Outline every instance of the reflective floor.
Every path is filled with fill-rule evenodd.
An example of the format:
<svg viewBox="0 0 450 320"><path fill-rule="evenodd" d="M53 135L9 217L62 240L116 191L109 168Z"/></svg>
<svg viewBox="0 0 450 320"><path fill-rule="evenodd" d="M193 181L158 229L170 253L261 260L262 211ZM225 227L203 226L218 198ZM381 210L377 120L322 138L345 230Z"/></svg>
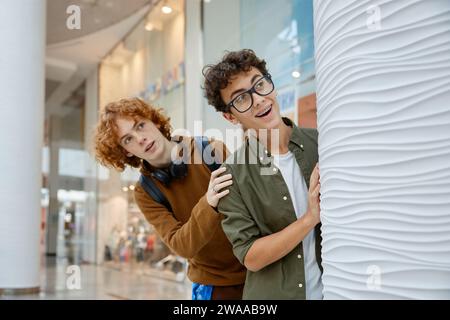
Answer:
<svg viewBox="0 0 450 320"><path fill-rule="evenodd" d="M41 293L33 295L11 296L0 296L0 299L6 300L13 299L33 299L48 300L61 299L65 300L78 299L126 300L151 299L159 299L163 300L178 299L191 299L191 283L187 279L182 282L174 281L146 274L141 273L135 270L119 270L112 267L82 264L81 266L70 267L66 260L59 260L47 258L41 270Z"/></svg>

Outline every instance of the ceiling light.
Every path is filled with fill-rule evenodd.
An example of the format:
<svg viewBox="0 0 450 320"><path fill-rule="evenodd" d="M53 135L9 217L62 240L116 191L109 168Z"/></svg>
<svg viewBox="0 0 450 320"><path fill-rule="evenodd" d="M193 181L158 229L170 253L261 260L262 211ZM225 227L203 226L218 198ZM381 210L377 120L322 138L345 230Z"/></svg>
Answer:
<svg viewBox="0 0 450 320"><path fill-rule="evenodd" d="M149 22L145 25L145 29L148 31L152 31L154 29L154 25L150 22Z"/></svg>
<svg viewBox="0 0 450 320"><path fill-rule="evenodd" d="M125 192L129 191L128 190L128 187L124 187L121 189Z"/></svg>
<svg viewBox="0 0 450 320"><path fill-rule="evenodd" d="M130 185L129 188L129 189L133 191L135 188L135 186L134 185Z"/></svg>
<svg viewBox="0 0 450 320"><path fill-rule="evenodd" d="M295 70L294 70L291 75L292 75L293 78L300 78L301 74L299 71Z"/></svg>
<svg viewBox="0 0 450 320"><path fill-rule="evenodd" d="M165 5L161 8L161 11L165 14L170 14L172 12L172 8L170 7L171 6Z"/></svg>

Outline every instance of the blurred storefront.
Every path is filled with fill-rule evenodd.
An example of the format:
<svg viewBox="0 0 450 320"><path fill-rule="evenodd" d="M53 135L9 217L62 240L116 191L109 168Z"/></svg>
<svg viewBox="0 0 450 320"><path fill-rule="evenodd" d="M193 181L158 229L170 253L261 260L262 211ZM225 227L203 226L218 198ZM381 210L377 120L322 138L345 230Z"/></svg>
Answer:
<svg viewBox="0 0 450 320"><path fill-rule="evenodd" d="M85 128L86 96L86 82L82 82L62 104L60 111L49 116L45 124L45 132L44 147L42 151L42 174L43 180L41 192L41 206L42 210L41 229L41 246L48 256L55 256L66 259L71 263L94 262L89 256L95 249L96 224L95 215L87 206L87 200L93 196L87 192L88 181L93 181L97 179L95 174L86 169L88 154L85 145Z"/></svg>

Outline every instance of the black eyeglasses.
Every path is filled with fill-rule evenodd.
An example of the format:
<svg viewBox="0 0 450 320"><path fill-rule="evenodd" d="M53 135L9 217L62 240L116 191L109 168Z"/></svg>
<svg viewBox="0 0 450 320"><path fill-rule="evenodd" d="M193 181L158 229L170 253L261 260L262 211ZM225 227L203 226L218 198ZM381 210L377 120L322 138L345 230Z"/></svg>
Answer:
<svg viewBox="0 0 450 320"><path fill-rule="evenodd" d="M230 101L227 105L228 108L234 107L238 112L243 113L247 111L252 107L253 103L253 92L261 96L266 96L270 94L274 89L274 85L271 79L270 74L266 74L258 80L250 89L242 93Z"/></svg>

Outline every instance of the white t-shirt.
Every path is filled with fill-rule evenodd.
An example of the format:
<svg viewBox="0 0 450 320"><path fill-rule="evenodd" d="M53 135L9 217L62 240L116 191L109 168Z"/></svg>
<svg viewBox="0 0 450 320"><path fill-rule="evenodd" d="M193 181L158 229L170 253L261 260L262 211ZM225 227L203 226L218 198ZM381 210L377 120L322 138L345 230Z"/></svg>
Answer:
<svg viewBox="0 0 450 320"><path fill-rule="evenodd" d="M307 200L308 190L300 169L294 156L289 150L287 153L280 155L273 155L274 159L274 163L279 169L287 185L293 203L297 218L304 214L307 210L308 204ZM306 299L313 300L323 299L323 287L321 279L321 273L315 255L315 232L313 228L304 239L303 242L303 247L305 274L306 290Z"/></svg>

